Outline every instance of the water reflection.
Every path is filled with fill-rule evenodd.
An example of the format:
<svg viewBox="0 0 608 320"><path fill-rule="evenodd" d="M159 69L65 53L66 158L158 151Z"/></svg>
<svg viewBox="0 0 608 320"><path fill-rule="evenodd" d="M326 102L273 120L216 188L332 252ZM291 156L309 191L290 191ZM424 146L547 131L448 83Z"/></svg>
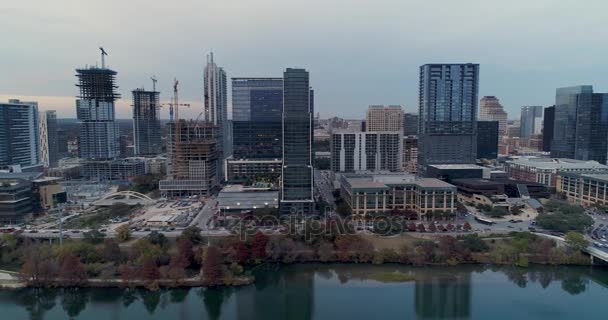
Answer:
<svg viewBox="0 0 608 320"><path fill-rule="evenodd" d="M479 303L480 284L486 281L497 291L514 287L531 289L539 294L546 292L550 294L566 293L571 296L577 296L595 286L608 287L608 271L594 268L554 267L533 266L528 268L467 266L446 268L417 268L394 265L371 266L367 265L339 265L302 265L278 268L271 266L256 273L257 280L255 285L239 288L206 289L202 288L149 291L141 289L25 289L13 291L0 291L0 308L7 319L21 319L25 313L29 319L129 319L133 318L174 319L284 319L309 320L327 314L327 308L341 309L383 302L390 300L389 310L380 310L379 317L384 312L392 312L393 317L425 319L473 319L473 306ZM385 284L370 280L370 274L396 270L415 274L415 282ZM341 295L340 299L333 294L328 297L325 290ZM324 298L314 296L325 292ZM602 294L607 291L594 291Z"/></svg>

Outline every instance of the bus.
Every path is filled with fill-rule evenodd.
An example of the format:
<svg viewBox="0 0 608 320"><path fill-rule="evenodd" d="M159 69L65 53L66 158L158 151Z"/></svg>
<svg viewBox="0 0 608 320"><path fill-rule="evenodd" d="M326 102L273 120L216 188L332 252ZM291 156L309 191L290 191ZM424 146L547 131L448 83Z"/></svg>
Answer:
<svg viewBox="0 0 608 320"><path fill-rule="evenodd" d="M494 224L494 222L488 219L483 218L481 217L475 216L475 220L480 223L488 225L490 225Z"/></svg>

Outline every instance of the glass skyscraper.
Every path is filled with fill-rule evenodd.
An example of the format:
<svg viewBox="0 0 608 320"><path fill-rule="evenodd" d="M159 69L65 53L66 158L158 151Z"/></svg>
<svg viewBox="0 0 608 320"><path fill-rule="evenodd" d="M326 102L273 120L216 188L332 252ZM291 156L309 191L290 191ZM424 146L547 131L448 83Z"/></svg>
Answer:
<svg viewBox="0 0 608 320"><path fill-rule="evenodd" d="M585 85L572 87L558 88L556 92L555 118L554 122L553 139L551 150L551 157L569 158L581 160L593 160L606 164L608 150L607 146L608 134L608 94L600 93L593 93L593 86Z"/></svg>
<svg viewBox="0 0 608 320"><path fill-rule="evenodd" d="M133 99L133 127L135 155L154 155L162 152L161 137L160 110L159 99L159 92L155 91L147 91L143 89L137 89L132 91Z"/></svg>
<svg viewBox="0 0 608 320"><path fill-rule="evenodd" d="M5 103L0 103L0 167L12 165L19 165L23 168L29 168L40 165L39 125L38 104L35 102L23 102L16 99L12 99Z"/></svg>
<svg viewBox="0 0 608 320"><path fill-rule="evenodd" d="M309 73L303 69L293 69L289 68L284 72L283 83L283 159L280 208L282 214L309 214L313 212L313 178L312 155L312 112L311 93L309 83Z"/></svg>
<svg viewBox="0 0 608 320"><path fill-rule="evenodd" d="M520 129L520 138L526 139L530 138L534 135L542 134L543 110L542 106L521 106Z"/></svg>
<svg viewBox="0 0 608 320"><path fill-rule="evenodd" d="M476 155L477 113L479 78L479 64L427 64L420 67L419 118L419 145L418 162L421 174L425 174L427 165L436 164L466 164L475 163Z"/></svg>
<svg viewBox="0 0 608 320"><path fill-rule="evenodd" d="M232 95L233 117L232 121L233 143L233 159L278 159L282 157L282 120L283 98L283 78L232 78Z"/></svg>

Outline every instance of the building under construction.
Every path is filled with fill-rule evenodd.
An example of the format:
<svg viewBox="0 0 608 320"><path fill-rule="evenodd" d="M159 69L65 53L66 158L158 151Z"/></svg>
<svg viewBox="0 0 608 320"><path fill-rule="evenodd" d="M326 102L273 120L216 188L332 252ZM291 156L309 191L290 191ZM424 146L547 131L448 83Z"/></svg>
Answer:
<svg viewBox="0 0 608 320"><path fill-rule="evenodd" d="M160 108L159 101L159 92L155 91L147 91L143 89L137 89L132 91L133 99L133 119L134 151L135 155L155 155L161 153L162 149L161 140Z"/></svg>
<svg viewBox="0 0 608 320"><path fill-rule="evenodd" d="M177 120L177 123L173 122L168 124L169 128L168 151L169 158L168 169L168 179L160 181L159 188L162 194L167 196L184 195L206 195L219 186L219 179L217 169L219 159L218 140L218 127L210 123L197 121Z"/></svg>
<svg viewBox="0 0 608 320"><path fill-rule="evenodd" d="M113 159L119 156L119 130L118 125L115 121L115 102L120 96L116 91L117 87L115 80L116 72L102 66L102 68L93 67L76 70L78 82L76 85L80 90L80 94L76 100L77 118L80 123L79 157L85 159Z"/></svg>

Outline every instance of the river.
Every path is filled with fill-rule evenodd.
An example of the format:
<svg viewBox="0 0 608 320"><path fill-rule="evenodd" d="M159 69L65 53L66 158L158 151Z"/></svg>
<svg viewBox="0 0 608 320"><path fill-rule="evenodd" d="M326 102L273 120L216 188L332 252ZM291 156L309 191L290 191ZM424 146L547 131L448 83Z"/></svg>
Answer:
<svg viewBox="0 0 608 320"><path fill-rule="evenodd" d="M469 266L419 268L395 265L340 265L307 264L279 267L269 267L256 273L256 285L239 288L205 289L200 288L163 290L152 292L144 290L110 289L28 289L0 291L0 319L66 319L108 320L128 319L313 319L510 319L608 319L608 269L584 267L547 267L535 266L528 268ZM370 275L395 271L414 275L416 280L411 282L385 283L370 279Z"/></svg>

